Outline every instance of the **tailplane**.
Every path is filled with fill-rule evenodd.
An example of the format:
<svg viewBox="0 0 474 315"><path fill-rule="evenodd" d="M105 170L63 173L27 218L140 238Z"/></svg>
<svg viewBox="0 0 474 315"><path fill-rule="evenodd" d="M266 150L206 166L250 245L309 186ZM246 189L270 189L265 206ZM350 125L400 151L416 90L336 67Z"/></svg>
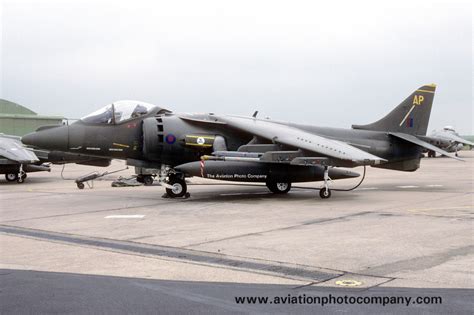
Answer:
<svg viewBox="0 0 474 315"><path fill-rule="evenodd" d="M399 105L383 118L373 123L365 125L353 125L352 129L372 130L376 131L397 132L415 135L426 135L433 101L436 88L436 84L429 84L421 87L415 91Z"/></svg>

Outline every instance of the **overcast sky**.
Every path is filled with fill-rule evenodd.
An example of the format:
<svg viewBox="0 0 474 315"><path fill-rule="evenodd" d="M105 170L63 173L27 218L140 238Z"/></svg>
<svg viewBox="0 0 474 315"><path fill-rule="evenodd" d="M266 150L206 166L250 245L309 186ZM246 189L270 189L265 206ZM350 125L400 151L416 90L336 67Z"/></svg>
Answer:
<svg viewBox="0 0 474 315"><path fill-rule="evenodd" d="M432 82L438 85L428 131L452 124L461 134L473 134L472 82L472 7L469 1L221 1L180 1L0 0L1 4L1 74L0 97L22 104L42 114L62 115L73 118L80 117L111 102L122 99L136 99L162 106L177 112L213 112L251 115L257 108L262 116L323 126L348 127L353 123L364 124L379 119L421 85Z"/></svg>

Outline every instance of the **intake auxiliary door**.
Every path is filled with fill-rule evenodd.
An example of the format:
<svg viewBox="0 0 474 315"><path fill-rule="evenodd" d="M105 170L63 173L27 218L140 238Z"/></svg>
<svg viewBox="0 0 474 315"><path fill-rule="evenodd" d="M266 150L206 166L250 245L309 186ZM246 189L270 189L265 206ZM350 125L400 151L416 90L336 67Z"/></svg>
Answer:
<svg viewBox="0 0 474 315"><path fill-rule="evenodd" d="M155 117L150 117L143 120L143 127L142 125L143 133L143 152L146 157L151 160L160 160L162 155L164 139L163 126L163 121L161 116L157 116Z"/></svg>

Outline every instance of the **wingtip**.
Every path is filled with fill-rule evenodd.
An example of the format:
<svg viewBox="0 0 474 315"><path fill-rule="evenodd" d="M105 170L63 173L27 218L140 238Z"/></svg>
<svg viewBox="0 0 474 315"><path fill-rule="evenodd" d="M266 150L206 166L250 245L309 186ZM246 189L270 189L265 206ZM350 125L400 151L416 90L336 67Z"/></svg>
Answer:
<svg viewBox="0 0 474 315"><path fill-rule="evenodd" d="M459 161L466 162L466 160L459 158L459 157L448 154L446 153L448 152L444 153L441 155L448 157Z"/></svg>

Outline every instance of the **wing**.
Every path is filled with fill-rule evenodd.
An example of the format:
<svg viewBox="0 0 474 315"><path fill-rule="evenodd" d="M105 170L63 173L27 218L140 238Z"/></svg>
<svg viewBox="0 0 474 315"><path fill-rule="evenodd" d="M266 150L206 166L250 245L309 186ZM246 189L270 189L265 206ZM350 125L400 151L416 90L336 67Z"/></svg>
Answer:
<svg viewBox="0 0 474 315"><path fill-rule="evenodd" d="M39 161L36 155L32 152L28 150L22 145L20 141L12 138L0 137L0 156L13 161L20 163L34 163Z"/></svg>
<svg viewBox="0 0 474 315"><path fill-rule="evenodd" d="M275 143L277 143L299 148L307 151L341 160L350 161L359 164L377 164L386 160L361 150L341 141L330 139L313 134L300 129L285 125L280 124L270 121L247 117L233 116L218 116L219 121L223 121L230 126L266 139L271 140Z"/></svg>

